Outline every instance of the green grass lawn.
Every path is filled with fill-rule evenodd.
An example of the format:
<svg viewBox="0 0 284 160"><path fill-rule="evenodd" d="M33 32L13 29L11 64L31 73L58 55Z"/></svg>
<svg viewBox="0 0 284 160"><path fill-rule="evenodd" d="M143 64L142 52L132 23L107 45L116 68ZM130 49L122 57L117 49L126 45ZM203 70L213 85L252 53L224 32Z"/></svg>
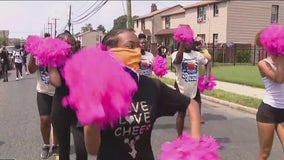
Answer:
<svg viewBox="0 0 284 160"><path fill-rule="evenodd" d="M211 71L214 76L215 76L217 80L227 82L246 85L254 87L263 88L264 88L264 86L260 75L258 69L257 65L252 66L254 65L246 64L247 65L241 64L236 64L235 66L232 64L217 64L213 66ZM212 97L228 101L234 103L254 108L257 108L261 102L261 99L246 96L229 92L218 89L213 89L215 90L203 92L204 95L212 96ZM175 80L163 77L158 79L162 80L161 81L169 85L173 85ZM202 65L200 68L200 75L205 73L204 68ZM171 68L171 61L169 57L168 58L168 65L169 71ZM153 76L155 78L159 78L154 76Z"/></svg>
<svg viewBox="0 0 284 160"><path fill-rule="evenodd" d="M234 65L230 66L219 66L213 67L211 73L215 76L217 80L221 81L234 83L246 85L260 88L264 88L264 86L260 75L257 66L243 65L232 66Z"/></svg>

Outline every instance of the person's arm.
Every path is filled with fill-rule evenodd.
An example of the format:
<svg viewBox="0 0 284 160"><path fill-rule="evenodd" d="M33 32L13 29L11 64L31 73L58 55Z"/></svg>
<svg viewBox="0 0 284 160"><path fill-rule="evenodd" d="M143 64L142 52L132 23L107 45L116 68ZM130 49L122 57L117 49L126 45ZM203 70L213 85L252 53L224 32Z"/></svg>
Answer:
<svg viewBox="0 0 284 160"><path fill-rule="evenodd" d="M192 137L197 139L201 137L201 125L200 120L201 122L201 117L199 105L196 101L180 93L163 83L160 83L160 95L158 107L158 117L165 116L172 116L178 112L189 112L189 123L190 133ZM178 130L178 127L183 127L181 126L176 126Z"/></svg>
<svg viewBox="0 0 284 160"><path fill-rule="evenodd" d="M205 65L206 77L206 82L210 82L209 81L211 74L211 65L210 61Z"/></svg>
<svg viewBox="0 0 284 160"><path fill-rule="evenodd" d="M61 85L61 77L59 72L56 68L50 67L49 70L50 83L54 86L56 87L60 87Z"/></svg>
<svg viewBox="0 0 284 160"><path fill-rule="evenodd" d="M88 126L84 126L84 137L86 149L89 154L93 155L97 155L98 151L100 147L101 139L100 135L100 131L98 127L94 125L86 125Z"/></svg>
<svg viewBox="0 0 284 160"><path fill-rule="evenodd" d="M28 69L31 74L36 72L37 68L38 70L38 65L37 67L35 59L31 54L30 59L28 65Z"/></svg>
<svg viewBox="0 0 284 160"><path fill-rule="evenodd" d="M189 105L187 111L188 109L189 115L188 113L189 119L189 124L191 136L196 139L202 138L201 137L201 117L199 104L194 100L192 98L191 101Z"/></svg>
<svg viewBox="0 0 284 160"><path fill-rule="evenodd" d="M173 62L173 64L181 64L183 58L183 54L185 49L184 48L184 42L181 42L177 53L175 58Z"/></svg>
<svg viewBox="0 0 284 160"><path fill-rule="evenodd" d="M268 63L263 60L261 60L258 64L259 71L262 77L267 76L265 77L269 77L272 80L277 83L283 83L284 81L284 56L279 56L276 61L275 66L276 64L277 69L275 72Z"/></svg>

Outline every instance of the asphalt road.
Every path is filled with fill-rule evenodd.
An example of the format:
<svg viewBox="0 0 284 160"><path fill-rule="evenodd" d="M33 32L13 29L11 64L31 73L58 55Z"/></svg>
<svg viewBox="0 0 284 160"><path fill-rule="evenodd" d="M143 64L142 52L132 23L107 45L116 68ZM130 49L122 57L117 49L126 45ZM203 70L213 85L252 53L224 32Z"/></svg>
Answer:
<svg viewBox="0 0 284 160"><path fill-rule="evenodd" d="M42 142L39 127L39 118L36 103L36 92L35 87L36 83L33 75L24 76L24 79L19 81L15 81L15 73L12 69L9 76L9 83L0 82L0 150L0 160L4 159L29 160L39 160ZM208 101L203 101L202 110L203 118L206 122L202 126L202 130L205 135L212 135L219 142L223 144L223 146L219 152L223 160L254 160L257 154L258 150L257 131L256 126L255 115L241 111L235 110L222 105L213 103ZM175 122L175 117L164 117L157 120L152 135L152 143L154 152L157 158L160 151L161 144L167 141L171 141L176 137ZM275 135L274 145L271 155L270 160L280 159L282 151L279 141ZM71 147L71 159L75 159L74 152L74 147L72 142ZM186 130L188 130L188 123L186 123ZM90 157L90 159L95 159L94 157ZM52 157L48 159L53 159Z"/></svg>

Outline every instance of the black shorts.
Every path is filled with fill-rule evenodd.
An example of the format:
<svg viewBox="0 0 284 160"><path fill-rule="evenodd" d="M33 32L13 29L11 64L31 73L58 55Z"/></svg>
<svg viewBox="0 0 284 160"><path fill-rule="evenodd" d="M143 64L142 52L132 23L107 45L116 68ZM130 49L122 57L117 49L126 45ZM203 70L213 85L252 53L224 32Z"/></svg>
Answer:
<svg viewBox="0 0 284 160"><path fill-rule="evenodd" d="M268 123L272 123L276 124L284 122L284 109L281 109L275 108L269 105L262 102L259 107L256 116L256 120L257 122Z"/></svg>
<svg viewBox="0 0 284 160"><path fill-rule="evenodd" d="M15 65L16 69L20 69L21 71L22 67L22 63L15 63Z"/></svg>
<svg viewBox="0 0 284 160"><path fill-rule="evenodd" d="M38 109L40 116L50 116L51 112L51 111L53 96L50 96L46 94L37 92L37 101Z"/></svg>
<svg viewBox="0 0 284 160"><path fill-rule="evenodd" d="M200 105L201 103L201 97L199 89L197 87L197 90L196 95L193 99L199 103ZM176 91L180 92L176 81L175 80L174 87L176 90Z"/></svg>

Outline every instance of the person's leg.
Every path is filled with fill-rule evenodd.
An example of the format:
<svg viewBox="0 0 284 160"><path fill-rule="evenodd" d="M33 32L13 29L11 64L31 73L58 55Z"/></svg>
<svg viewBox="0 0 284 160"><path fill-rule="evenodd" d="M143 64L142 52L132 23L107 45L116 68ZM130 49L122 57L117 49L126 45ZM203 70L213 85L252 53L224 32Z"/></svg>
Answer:
<svg viewBox="0 0 284 160"><path fill-rule="evenodd" d="M276 120L275 113L277 113L276 109L267 104L266 104L262 102L258 108L258 110L256 116L257 126L258 130L259 148L259 152L257 158L257 160L267 160L270 154L273 142L274 135L274 131L276 128Z"/></svg>
<svg viewBox="0 0 284 160"><path fill-rule="evenodd" d="M202 117L201 110L201 97L199 89L197 87L197 91L196 95L194 99L199 103L200 113L201 120L201 124L204 124L205 122Z"/></svg>
<svg viewBox="0 0 284 160"><path fill-rule="evenodd" d="M17 63L15 63L16 73L16 80L20 79L19 78L19 64Z"/></svg>
<svg viewBox="0 0 284 160"><path fill-rule="evenodd" d="M5 64L1 64L2 71L3 77L3 82L6 82L6 78L5 73L6 75L5 68Z"/></svg>
<svg viewBox="0 0 284 160"><path fill-rule="evenodd" d="M176 129L179 137L180 135L181 137L184 127L184 123L186 112L178 112L176 119Z"/></svg>
<svg viewBox="0 0 284 160"><path fill-rule="evenodd" d="M65 108L63 108L61 104L61 100L62 98L54 96L52 107L51 117L52 123L53 128L56 134L57 139L59 144L59 159L62 160L69 160L70 158L69 156L70 152L70 123L69 110Z"/></svg>
<svg viewBox="0 0 284 160"><path fill-rule="evenodd" d="M19 63L19 71L21 78L23 78L22 75L23 77L22 70L22 63Z"/></svg>
<svg viewBox="0 0 284 160"><path fill-rule="evenodd" d="M50 104L52 101L52 100L49 95L37 92L37 101L38 109L40 116L40 129L44 145L43 143L43 146L41 156L41 158L45 159L49 157L50 156L49 152L50 146L50 138L51 122L50 115L51 111Z"/></svg>
<svg viewBox="0 0 284 160"><path fill-rule="evenodd" d="M268 156L269 157L273 142L274 134L275 124L266 123L258 122L257 123L258 132L259 142L259 151L258 155L257 160L267 160Z"/></svg>
<svg viewBox="0 0 284 160"><path fill-rule="evenodd" d="M276 132L278 136L282 146L282 150L284 154L284 122L277 124L276 128ZM284 155L283 153L282 158L281 160L284 160Z"/></svg>
<svg viewBox="0 0 284 160"><path fill-rule="evenodd" d="M8 65L7 63L4 67L4 71L6 82L8 82Z"/></svg>
<svg viewBox="0 0 284 160"><path fill-rule="evenodd" d="M76 154L76 160L86 160L88 159L88 155L85 147L84 139L84 135L83 126L82 127L78 127L76 124L72 124L71 127L72 132L74 141L75 148Z"/></svg>

